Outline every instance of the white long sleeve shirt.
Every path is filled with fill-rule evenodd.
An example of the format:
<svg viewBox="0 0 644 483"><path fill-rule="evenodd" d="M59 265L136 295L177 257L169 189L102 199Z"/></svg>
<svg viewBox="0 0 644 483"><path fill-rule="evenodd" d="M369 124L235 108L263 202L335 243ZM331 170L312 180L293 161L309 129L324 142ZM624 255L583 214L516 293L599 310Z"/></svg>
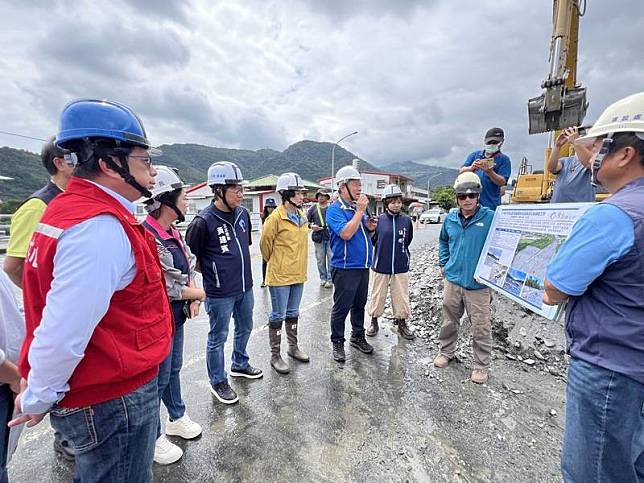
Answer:
<svg viewBox="0 0 644 483"><path fill-rule="evenodd" d="M22 412L28 414L39 414L47 412L53 404L61 400L69 389L68 382L80 361L96 327L107 311L114 292L121 290L131 283L136 273L135 261L130 242L118 220L110 215L101 215L85 221L66 230L59 237L54 258L53 280L47 296L41 322L34 334L28 357L31 369L28 378L28 386L22 397ZM95 184L131 211L135 210L134 204L115 192L101 185Z"/></svg>

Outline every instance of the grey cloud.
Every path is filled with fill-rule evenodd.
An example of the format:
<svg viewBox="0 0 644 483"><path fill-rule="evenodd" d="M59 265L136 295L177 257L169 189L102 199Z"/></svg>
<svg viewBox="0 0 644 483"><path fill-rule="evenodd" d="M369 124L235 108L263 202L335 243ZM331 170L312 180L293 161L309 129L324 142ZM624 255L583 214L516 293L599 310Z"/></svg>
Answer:
<svg viewBox="0 0 644 483"><path fill-rule="evenodd" d="M124 3L132 7L138 14L155 19L165 20L177 23L186 24L190 24L190 17L193 7L192 2L188 0L165 0L161 1L155 0L124 0Z"/></svg>

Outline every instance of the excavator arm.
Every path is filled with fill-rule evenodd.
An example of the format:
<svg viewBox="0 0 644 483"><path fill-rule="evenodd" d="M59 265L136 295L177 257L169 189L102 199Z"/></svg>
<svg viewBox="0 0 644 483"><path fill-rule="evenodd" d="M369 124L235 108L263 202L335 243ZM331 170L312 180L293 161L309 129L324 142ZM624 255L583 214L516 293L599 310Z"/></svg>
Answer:
<svg viewBox="0 0 644 483"><path fill-rule="evenodd" d="M554 0L553 9L553 29L550 48L550 70L548 75L541 85L543 90L541 95L528 101L529 121L529 134L543 133L563 129L567 127L582 125L588 105L586 97L586 89L576 84L579 19L585 12L585 0Z"/></svg>

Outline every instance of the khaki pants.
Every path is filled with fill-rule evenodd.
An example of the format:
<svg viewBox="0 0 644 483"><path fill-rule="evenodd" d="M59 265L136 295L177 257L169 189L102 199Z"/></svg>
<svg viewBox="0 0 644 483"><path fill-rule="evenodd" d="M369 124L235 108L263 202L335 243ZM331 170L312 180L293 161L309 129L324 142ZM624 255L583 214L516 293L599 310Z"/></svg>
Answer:
<svg viewBox="0 0 644 483"><path fill-rule="evenodd" d="M411 315L409 299L409 273L389 274L382 274L371 270L370 277L370 284L371 292L368 307L368 313L370 317L379 317L383 315L386 300L389 289L391 286L391 294L392 308L394 319L401 319L408 320Z"/></svg>
<svg viewBox="0 0 644 483"><path fill-rule="evenodd" d="M468 290L444 279L443 314L443 321L439 336L440 352L449 358L453 357L456 349L460 321L465 309L470 317L472 328L474 365L476 369L484 369L490 365L492 344L490 302L491 298L490 289Z"/></svg>

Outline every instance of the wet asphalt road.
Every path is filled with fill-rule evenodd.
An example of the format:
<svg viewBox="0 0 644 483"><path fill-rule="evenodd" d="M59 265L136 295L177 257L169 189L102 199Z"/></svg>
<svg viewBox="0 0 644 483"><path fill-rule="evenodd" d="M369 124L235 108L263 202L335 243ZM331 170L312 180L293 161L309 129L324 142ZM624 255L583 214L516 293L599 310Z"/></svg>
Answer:
<svg viewBox="0 0 644 483"><path fill-rule="evenodd" d="M254 261L255 326L248 348L252 364L264 369L264 379L251 381L234 379L230 382L241 398L233 407L218 403L210 393L205 364L205 344L209 320L203 315L187 323L182 378L184 398L189 416L203 426L203 435L192 442L170 438L184 449L184 456L176 465L153 467L156 482L232 481L456 481L558 481L557 455L544 448L528 458L513 454L513 446L522 444L525 431L534 422L543 420L560 440L560 421L545 421L548 407L562 407L561 388L546 378L536 382L541 388L539 395L530 395L528 404L518 396L508 401L491 387L475 387L466 381L469 371L457 363L430 380L427 376L436 349L423 341L401 341L388 325L371 341L375 348L374 355L364 355L346 344L347 361L343 366L332 361L329 337L329 314L332 303L332 291L319 286L312 246L309 253L309 276L301 305L300 346L312 356L309 365L290 360L291 374L283 376L270 369L267 323L270 300L268 289L260 289L261 263L257 242L251 247ZM36 428L26 431L10 466L10 481L29 482L71 481L72 465L56 458L52 450L53 433L47 419ZM438 237L438 225L416 231L415 249ZM521 380L521 370L508 367L504 378ZM505 433L486 419L491 415L505 423ZM228 343L226 353L229 368L231 348ZM553 436L545 432L544 442Z"/></svg>

